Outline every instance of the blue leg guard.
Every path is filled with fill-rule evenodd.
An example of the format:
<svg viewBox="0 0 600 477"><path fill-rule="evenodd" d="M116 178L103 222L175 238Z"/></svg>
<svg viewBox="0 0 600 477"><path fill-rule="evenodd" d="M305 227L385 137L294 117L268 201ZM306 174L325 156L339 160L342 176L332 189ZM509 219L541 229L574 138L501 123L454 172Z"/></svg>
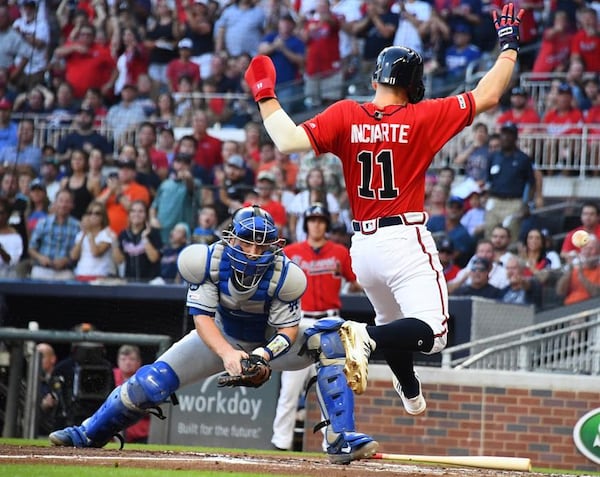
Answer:
<svg viewBox="0 0 600 477"><path fill-rule="evenodd" d="M128 381L113 390L101 407L89 418L84 421L81 426L75 426L56 431L50 434L49 438L52 444L60 446L79 447L101 447L111 440L114 435L135 423L147 413L147 409L156 407L167 400L170 395L179 387L179 379L170 366L162 361L141 367Z"/></svg>
<svg viewBox="0 0 600 477"><path fill-rule="evenodd" d="M348 464L353 460L371 457L378 450L378 443L369 436L355 431L354 406L354 395L348 384L344 371L345 355L345 350L338 333L339 325L335 327L328 327L332 324L324 323L324 327L316 326L321 322L317 322L315 326L306 331L308 350L318 355L319 361L317 365L317 394L319 405L328 425L326 429L327 453L331 462L338 464Z"/></svg>

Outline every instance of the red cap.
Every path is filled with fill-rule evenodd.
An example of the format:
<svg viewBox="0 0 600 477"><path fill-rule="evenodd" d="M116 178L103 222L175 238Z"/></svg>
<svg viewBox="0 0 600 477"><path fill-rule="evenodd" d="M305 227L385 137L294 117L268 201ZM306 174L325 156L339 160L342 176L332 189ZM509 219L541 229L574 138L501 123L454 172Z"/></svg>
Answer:
<svg viewBox="0 0 600 477"><path fill-rule="evenodd" d="M7 99L3 97L3 98L0 99L0 109L5 110L12 110L12 103Z"/></svg>

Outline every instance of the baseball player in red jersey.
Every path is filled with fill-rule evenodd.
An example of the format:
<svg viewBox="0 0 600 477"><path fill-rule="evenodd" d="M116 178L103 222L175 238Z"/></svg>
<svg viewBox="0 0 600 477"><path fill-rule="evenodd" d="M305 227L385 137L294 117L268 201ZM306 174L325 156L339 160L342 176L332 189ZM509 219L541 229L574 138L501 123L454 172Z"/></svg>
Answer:
<svg viewBox="0 0 600 477"><path fill-rule="evenodd" d="M347 248L328 239L326 235L331 225L331 216L323 204L315 203L306 210L303 215L304 230L307 235L307 240L290 244L284 248L283 253L303 270L307 278L307 288L301 300L302 321L308 326L312 326L314 321L322 318L339 316L341 305L340 293L343 279L349 282L349 291L358 291L362 290L351 267L351 259ZM281 375L281 388L273 428L272 444L279 449L292 449L297 406L299 397L307 380L315 374L314 365L297 371L284 371Z"/></svg>
<svg viewBox="0 0 600 477"><path fill-rule="evenodd" d="M507 3L500 12L493 11L494 23L500 43L500 53L495 63L473 90L451 97L422 101L424 94L422 57L412 49L397 46L384 49L378 56L372 83L375 93L372 102L361 104L347 100L339 101L298 127L281 107L274 91L275 71L269 57L254 57L244 76L258 104L265 127L278 149L285 153L312 148L318 154L329 151L341 158L352 212L355 219L351 250L353 268L375 309L377 326L347 326L342 337L347 359L374 344L384 355L393 372L394 385L408 414L421 414L427 406L413 368L413 352L437 353L446 345L448 316L446 284L434 241L426 227L427 215L423 212L425 174L434 156L449 139L472 122L476 115L497 105L512 76L519 48L519 24L524 10L515 15L513 3ZM348 383L355 392L362 392L366 385L367 363L364 359L356 369L344 369Z"/></svg>

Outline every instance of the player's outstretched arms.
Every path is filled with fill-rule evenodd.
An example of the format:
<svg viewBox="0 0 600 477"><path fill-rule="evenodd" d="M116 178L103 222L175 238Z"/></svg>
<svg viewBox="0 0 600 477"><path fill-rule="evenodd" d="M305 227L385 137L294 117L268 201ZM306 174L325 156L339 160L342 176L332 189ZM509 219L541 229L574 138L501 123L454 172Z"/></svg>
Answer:
<svg viewBox="0 0 600 477"><path fill-rule="evenodd" d="M267 56L258 55L252 59L244 77L258 105L265 128L276 146L283 153L288 153L307 150L311 148L309 139L303 127L297 125L282 108L276 96L274 87L276 80L276 73L271 59Z"/></svg>
<svg viewBox="0 0 600 477"><path fill-rule="evenodd" d="M493 10L494 25L498 36L500 47L500 53L494 65L484 76L472 92L475 101L476 109L476 114L483 112L495 106L506 89L511 79L516 62L519 48L519 26L524 10L522 9L515 15L513 3L509 3L504 5L500 14Z"/></svg>

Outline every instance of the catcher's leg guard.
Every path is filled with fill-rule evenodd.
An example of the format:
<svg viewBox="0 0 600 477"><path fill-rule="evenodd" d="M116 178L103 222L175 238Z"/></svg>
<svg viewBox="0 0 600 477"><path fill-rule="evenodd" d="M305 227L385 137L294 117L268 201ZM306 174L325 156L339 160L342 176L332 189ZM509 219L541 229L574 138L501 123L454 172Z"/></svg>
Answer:
<svg viewBox="0 0 600 477"><path fill-rule="evenodd" d="M49 435L51 443L58 446L81 447L103 447L117 433L135 423L147 413L147 409L154 408L165 401L179 386L179 379L170 366L163 362L157 362L153 364L141 367L128 381L114 389L100 408L79 426L68 427L54 432Z"/></svg>
<svg viewBox="0 0 600 477"><path fill-rule="evenodd" d="M307 349L314 350L327 347L339 349L343 349L345 359L344 364L344 373L351 389L357 394L361 394L366 390L368 373L368 362L371 352L376 348L376 343L369 335L366 329L366 324L349 321L345 321L340 318L328 318L317 321L314 326L304 331L307 338ZM330 333L334 330L338 333Z"/></svg>
<svg viewBox="0 0 600 477"><path fill-rule="evenodd" d="M328 424L326 430L327 452L331 463L348 464L353 460L370 457L378 450L378 443L369 436L355 431L354 408L354 395L347 382L344 372L344 367L346 360L346 352L338 334L339 324L336 328L334 323L323 323L324 326L316 326L307 330L305 335L309 336L307 343L307 349L318 356L317 371L317 395L320 408ZM315 328L320 328L331 331L320 331ZM335 320L320 320L330 322Z"/></svg>

